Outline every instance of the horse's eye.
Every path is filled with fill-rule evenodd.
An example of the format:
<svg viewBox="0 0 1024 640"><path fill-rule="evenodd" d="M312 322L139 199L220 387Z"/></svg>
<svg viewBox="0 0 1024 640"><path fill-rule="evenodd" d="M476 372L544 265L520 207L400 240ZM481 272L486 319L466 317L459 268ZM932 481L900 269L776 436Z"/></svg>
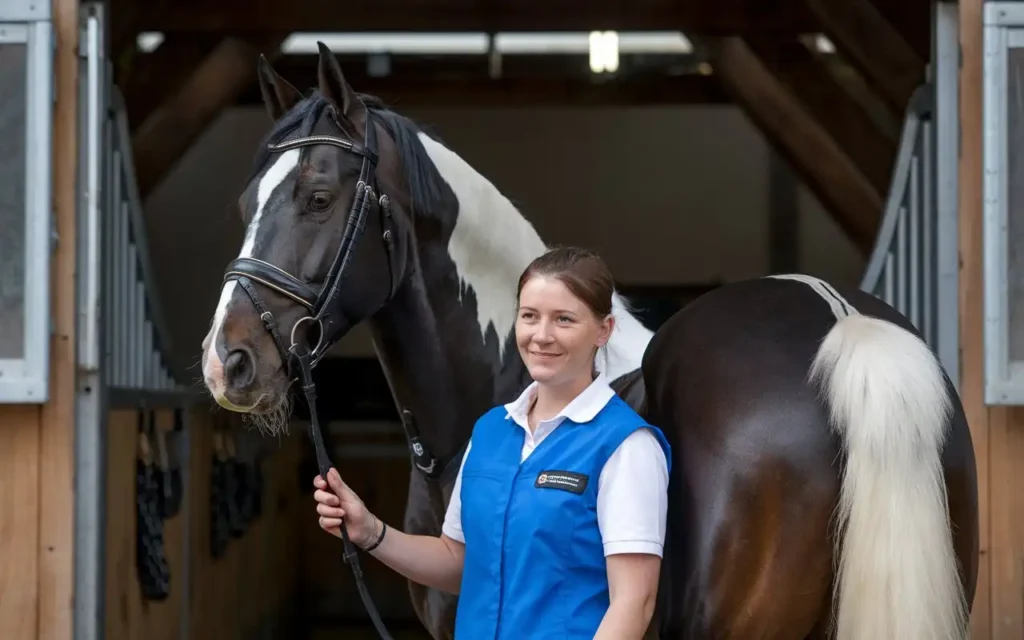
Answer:
<svg viewBox="0 0 1024 640"><path fill-rule="evenodd" d="M320 212L324 211L332 205L333 201L333 197L329 192L323 191L318 191L311 195L308 206L311 211Z"/></svg>

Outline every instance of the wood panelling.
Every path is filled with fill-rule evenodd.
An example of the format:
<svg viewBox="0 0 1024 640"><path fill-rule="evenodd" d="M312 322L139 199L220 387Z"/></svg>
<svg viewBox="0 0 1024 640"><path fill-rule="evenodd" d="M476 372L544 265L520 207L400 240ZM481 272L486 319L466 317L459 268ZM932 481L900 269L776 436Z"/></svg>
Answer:
<svg viewBox="0 0 1024 640"><path fill-rule="evenodd" d="M39 494L40 479L39 470L39 408L35 406L0 407L0 638L7 640L27 640L36 638L39 608L39 560L37 552L42 506ZM70 514L62 516L63 526L68 526L67 518Z"/></svg>
<svg viewBox="0 0 1024 640"><path fill-rule="evenodd" d="M39 579L39 638L71 640L73 630L74 548L75 539L74 514L75 497L74 468L74 450L76 395L76 268L78 149L78 52L79 17L77 0L53 0L53 31L56 42L54 57L55 72L52 143L53 147L52 191L56 238L60 238L52 255L50 290L52 329L50 363L50 395L39 416L39 492L41 524L38 531Z"/></svg>
<svg viewBox="0 0 1024 640"><path fill-rule="evenodd" d="M0 405L0 637L4 640L71 640L73 619L74 543L75 536L73 471L75 390L75 270L77 141L78 23L78 2L74 0L53 0L55 91L52 145L54 164L52 174L54 230L60 241L55 243L51 259L51 282L32 284L50 287L52 325L49 402L41 406Z"/></svg>
<svg viewBox="0 0 1024 640"><path fill-rule="evenodd" d="M214 454L214 427L225 423L232 428L244 428L220 411L213 413L204 407L193 412L190 437L191 473L187 495L192 506L190 562L192 575L189 603L188 639L193 640L240 640L254 636L259 628L274 627L287 623L288 609L297 591L300 553L298 529L303 507L308 508L310 500L299 494L296 475L301 447L308 443L301 432L284 437L264 439L270 445L271 453L263 465L264 479L263 512L240 539L232 539L224 556L213 559L210 550L210 511L209 506L211 461ZM268 637L289 637L285 632Z"/></svg>
<svg viewBox="0 0 1024 640"><path fill-rule="evenodd" d="M962 364L961 391L974 442L979 476L980 548L981 553L977 591L974 599L971 623L971 640L1014 640L1024 637L1024 494L1020 489L1024 482L1024 469L1020 464L1024 451L1024 408L986 407L983 394L983 266L982 227L983 209L982 176L983 61L982 0L961 0L959 5L962 64L960 79L961 148L959 174L960 252L960 315Z"/></svg>
<svg viewBox="0 0 1024 640"><path fill-rule="evenodd" d="M264 488L262 515L248 527L240 537L231 539L224 555L215 559L210 551L210 482L215 428L239 429L238 421L202 403L191 409L183 505L176 516L165 522L165 548L171 574L171 592L166 600L159 602L146 601L140 592L135 557L136 540L135 481L139 413L130 409L111 411L109 419L107 482L107 528L106 637L116 639L174 640L181 638L186 624L189 640L243 640L286 622L297 592L300 511L296 508L301 499L296 483L298 455L304 442L300 434L262 442L271 450L263 464ZM156 413L156 427L170 430L174 420L171 410L161 410Z"/></svg>
<svg viewBox="0 0 1024 640"><path fill-rule="evenodd" d="M183 524L185 515L183 511L164 523L164 545L171 574L171 592L166 600L158 602L145 600L138 584L136 564L136 469L139 411L122 409L110 412L108 422L106 513L106 594L105 632L107 638L144 638L148 640L170 640L179 638L183 610L181 598L185 566ZM160 410L156 417L158 427L168 429L173 423L173 413L168 410Z"/></svg>

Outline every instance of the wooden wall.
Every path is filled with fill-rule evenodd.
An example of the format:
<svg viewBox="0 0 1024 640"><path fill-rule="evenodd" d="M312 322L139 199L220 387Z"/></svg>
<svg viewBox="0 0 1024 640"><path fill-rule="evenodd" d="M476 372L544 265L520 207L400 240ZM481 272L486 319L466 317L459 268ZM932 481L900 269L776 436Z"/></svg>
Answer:
<svg viewBox="0 0 1024 640"><path fill-rule="evenodd" d="M981 555L978 589L974 601L971 636L973 640L1017 640L1024 637L1024 491L1024 468L1019 464L1024 455L1024 408L986 407L983 398L982 164L983 64L982 0L959 0L962 57L960 80L960 116L962 128L959 185L961 275L960 280L960 306L962 365L962 394L978 460Z"/></svg>
<svg viewBox="0 0 1024 640"><path fill-rule="evenodd" d="M50 399L48 404L24 406L0 405L0 637L5 640L72 639L73 612L74 490L73 478L75 387L75 273L77 133L78 0L52 0L55 45L55 103L53 111L53 212L59 239L51 259L51 282L34 286L51 286L52 318Z"/></svg>
<svg viewBox="0 0 1024 640"><path fill-rule="evenodd" d="M183 505L177 515L165 522L165 547L171 574L170 597L160 602L143 600L136 570L136 461L139 439L139 412L129 409L112 410L109 419L107 478L107 542L105 632L107 639L179 640L186 624L189 640L237 640L254 637L265 630L289 624L289 613L297 592L299 571L299 523L310 502L299 493L296 473L304 441L301 433L280 439L262 439L271 450L263 465L264 488L261 514L239 538L231 538L224 556L215 558L211 553L210 481L215 438L243 432L237 420L202 403L190 411ZM172 410L156 411L156 428L170 429L174 423Z"/></svg>

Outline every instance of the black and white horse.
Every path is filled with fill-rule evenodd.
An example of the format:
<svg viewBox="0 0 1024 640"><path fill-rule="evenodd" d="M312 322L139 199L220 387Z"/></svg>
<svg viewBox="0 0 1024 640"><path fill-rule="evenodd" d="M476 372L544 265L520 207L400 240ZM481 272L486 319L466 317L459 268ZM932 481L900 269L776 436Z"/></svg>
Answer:
<svg viewBox="0 0 1024 640"><path fill-rule="evenodd" d="M960 400L936 359L904 316L865 292L840 290L816 278L795 275L766 277L720 287L691 303L652 334L615 299L617 323L606 358L597 362L629 402L665 431L674 446L669 528L657 619L664 638L800 638L834 636L842 640L948 640L964 638L977 574L978 534L975 460ZM499 190L450 149L408 120L349 87L334 56L321 44L318 88L305 98L261 60L259 81L274 124L238 204L247 229L239 260L231 264L202 353L207 389L223 408L263 416L273 429L286 423L293 372L286 351L296 343L317 344L314 359L360 321L368 324L398 407L414 414L426 452L452 469L478 415L515 397L529 381L513 342L516 280L527 263L547 248L533 227ZM413 468L404 529L411 533L438 535L451 484ZM415 610L434 638L451 638L455 597L410 584Z"/></svg>

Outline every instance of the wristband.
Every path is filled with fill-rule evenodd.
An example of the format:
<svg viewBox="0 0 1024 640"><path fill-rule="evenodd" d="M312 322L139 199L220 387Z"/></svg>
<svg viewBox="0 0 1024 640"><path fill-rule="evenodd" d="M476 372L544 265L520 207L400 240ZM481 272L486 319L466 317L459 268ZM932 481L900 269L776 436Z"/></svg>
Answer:
<svg viewBox="0 0 1024 640"><path fill-rule="evenodd" d="M387 524L381 521L381 531L376 541L370 546L363 550L368 553L376 549L382 542L385 536L387 528Z"/></svg>

